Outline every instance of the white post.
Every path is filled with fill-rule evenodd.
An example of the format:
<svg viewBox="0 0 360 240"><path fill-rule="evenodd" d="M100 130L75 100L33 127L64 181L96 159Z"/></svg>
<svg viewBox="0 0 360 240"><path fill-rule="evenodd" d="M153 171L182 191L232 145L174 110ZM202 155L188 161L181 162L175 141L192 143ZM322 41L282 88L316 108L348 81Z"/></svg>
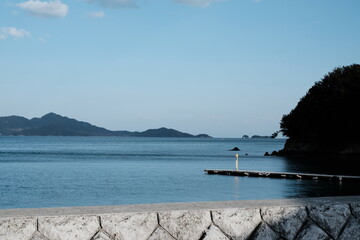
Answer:
<svg viewBox="0 0 360 240"><path fill-rule="evenodd" d="M238 171L238 154L234 155L236 156L236 171Z"/></svg>

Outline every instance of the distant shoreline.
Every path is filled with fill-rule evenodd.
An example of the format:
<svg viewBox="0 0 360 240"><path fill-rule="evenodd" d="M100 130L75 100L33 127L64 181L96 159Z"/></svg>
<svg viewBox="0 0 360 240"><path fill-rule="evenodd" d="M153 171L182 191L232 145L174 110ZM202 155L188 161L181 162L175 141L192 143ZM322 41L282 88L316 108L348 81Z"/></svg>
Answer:
<svg viewBox="0 0 360 240"><path fill-rule="evenodd" d="M213 138L206 134L202 134L194 135L169 128L162 127L157 129L149 129L142 132L134 131L136 132L124 131L113 131L100 127L91 124L86 122L80 121L53 113L49 113L39 118L35 118L29 119L19 116L0 117L0 135L5 136L106 136L129 137L179 137L202 138Z"/></svg>

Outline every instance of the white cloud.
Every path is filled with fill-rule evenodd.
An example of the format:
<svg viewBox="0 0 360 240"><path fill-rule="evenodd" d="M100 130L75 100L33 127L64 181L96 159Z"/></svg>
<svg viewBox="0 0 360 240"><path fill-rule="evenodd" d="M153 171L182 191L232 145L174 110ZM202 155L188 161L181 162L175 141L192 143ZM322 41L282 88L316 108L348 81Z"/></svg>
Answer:
<svg viewBox="0 0 360 240"><path fill-rule="evenodd" d="M132 8L137 7L135 0L84 0L91 3L96 3L104 7L111 8Z"/></svg>
<svg viewBox="0 0 360 240"><path fill-rule="evenodd" d="M38 0L27 0L29 1L19 3L17 4L16 5L30 14L35 16L42 17L64 17L67 15L68 11L68 6L59 0L42 1Z"/></svg>
<svg viewBox="0 0 360 240"><path fill-rule="evenodd" d="M18 29L14 27L0 27L0 40L4 40L8 38L9 37L17 38L21 38L30 37L30 33L22 29Z"/></svg>
<svg viewBox="0 0 360 240"><path fill-rule="evenodd" d="M39 37L38 40L43 43L46 43L47 42L45 38L43 37Z"/></svg>
<svg viewBox="0 0 360 240"><path fill-rule="evenodd" d="M48 34L38 37L38 40L43 43L47 43L48 39L52 37L50 34Z"/></svg>
<svg viewBox="0 0 360 240"><path fill-rule="evenodd" d="M87 15L91 18L101 18L105 17L105 13L102 11L98 11L96 12L92 12Z"/></svg>
<svg viewBox="0 0 360 240"><path fill-rule="evenodd" d="M224 0L175 0L176 2L188 5L196 6L205 7L209 6L211 3L223 1Z"/></svg>

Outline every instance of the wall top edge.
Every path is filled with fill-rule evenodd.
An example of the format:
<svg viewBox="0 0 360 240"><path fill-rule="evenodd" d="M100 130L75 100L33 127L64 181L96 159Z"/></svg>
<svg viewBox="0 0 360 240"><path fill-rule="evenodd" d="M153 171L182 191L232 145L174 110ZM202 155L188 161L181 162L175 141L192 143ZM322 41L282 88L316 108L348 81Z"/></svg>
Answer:
<svg viewBox="0 0 360 240"><path fill-rule="evenodd" d="M273 207L280 206L284 207L313 205L334 204L343 204L360 202L360 196L338 196L334 197L325 197L305 198L283 199L257 200L226 201L208 202L170 203L146 204L125 205L103 206L68 207L42 208L34 208L4 209L0 209L0 218L9 218L50 216L75 215L95 215L113 213L150 212L175 211L180 210L212 210L228 208L254 208Z"/></svg>

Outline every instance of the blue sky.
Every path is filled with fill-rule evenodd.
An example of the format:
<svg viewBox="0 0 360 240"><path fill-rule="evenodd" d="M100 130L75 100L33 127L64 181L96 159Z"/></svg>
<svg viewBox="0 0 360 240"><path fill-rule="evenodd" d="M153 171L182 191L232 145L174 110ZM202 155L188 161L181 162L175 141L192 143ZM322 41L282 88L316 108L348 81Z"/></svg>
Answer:
<svg viewBox="0 0 360 240"><path fill-rule="evenodd" d="M114 130L142 131L150 128L167 127L194 134L207 133L216 137L240 137L244 134L268 135L279 129L279 122L282 116L290 111L313 84L334 68L360 62L360 0L150 0L2 0L0 4L0 116L20 115L30 118L53 112Z"/></svg>

